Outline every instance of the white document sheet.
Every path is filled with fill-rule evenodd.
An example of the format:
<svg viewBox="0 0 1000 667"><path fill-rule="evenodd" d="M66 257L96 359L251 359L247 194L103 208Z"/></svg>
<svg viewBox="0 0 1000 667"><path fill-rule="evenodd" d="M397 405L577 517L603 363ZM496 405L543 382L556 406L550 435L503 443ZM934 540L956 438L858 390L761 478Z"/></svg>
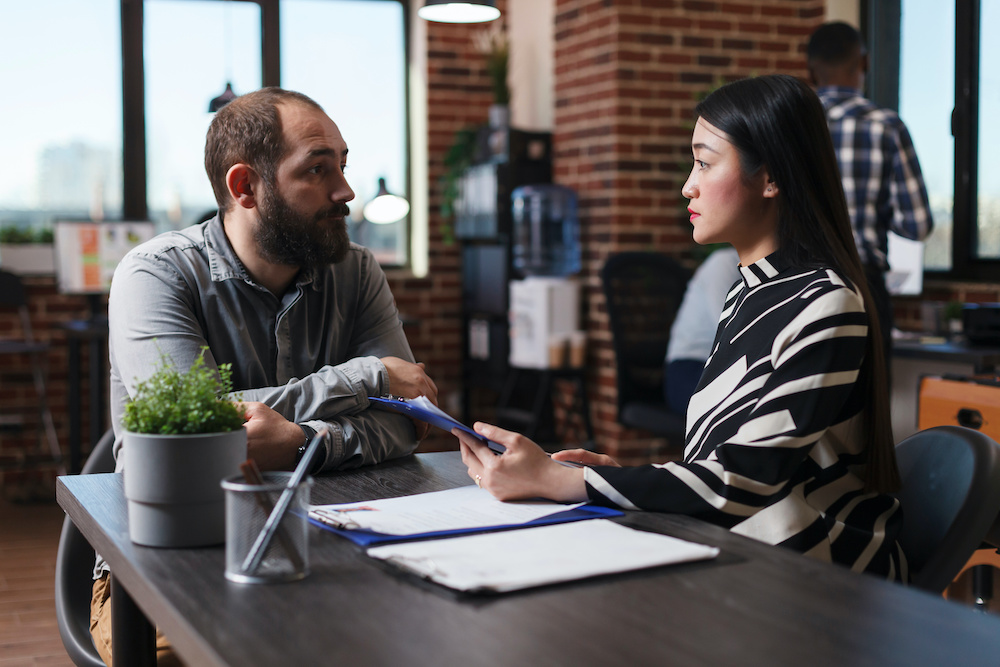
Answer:
<svg viewBox="0 0 1000 667"><path fill-rule="evenodd" d="M715 558L720 551L716 548L689 542L668 536L635 530L605 519L583 521L422 542L405 543L369 548L368 556L386 561L450 588L470 592L503 592L600 575L684 562Z"/></svg>
<svg viewBox="0 0 1000 667"><path fill-rule="evenodd" d="M547 516L579 507L585 503L563 504L546 501L529 501L503 502L496 499L487 491L473 485L442 491L354 503L314 506L310 507L309 516L317 520L344 529L366 529L388 535L405 535L526 523Z"/></svg>

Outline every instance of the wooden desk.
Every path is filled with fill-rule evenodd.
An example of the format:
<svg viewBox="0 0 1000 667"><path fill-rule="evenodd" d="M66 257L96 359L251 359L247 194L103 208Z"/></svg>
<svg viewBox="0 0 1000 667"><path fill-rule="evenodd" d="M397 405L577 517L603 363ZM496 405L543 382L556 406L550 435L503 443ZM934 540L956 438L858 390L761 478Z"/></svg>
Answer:
<svg viewBox="0 0 1000 667"><path fill-rule="evenodd" d="M893 344L893 357L926 361L932 361L972 365L974 373L987 373L994 372L1000 364L1000 348L968 345L968 343L951 341L936 343L928 343L917 340L895 340Z"/></svg>
<svg viewBox="0 0 1000 667"><path fill-rule="evenodd" d="M224 579L224 548L158 549L130 543L120 474L59 477L56 499L110 565L115 575L140 608L172 640L180 656L191 665L657 665L792 664L831 665L994 664L1000 657L1000 620L931 595L814 561L786 550L761 544L693 519L662 514L628 513L623 523L717 546L723 551L716 560L629 573L492 597L463 596L399 573L370 559L351 542L315 527L310 532L311 574L301 583L239 586ZM342 502L445 489L470 482L457 452L418 455L371 468L319 477L313 490L313 503Z"/></svg>

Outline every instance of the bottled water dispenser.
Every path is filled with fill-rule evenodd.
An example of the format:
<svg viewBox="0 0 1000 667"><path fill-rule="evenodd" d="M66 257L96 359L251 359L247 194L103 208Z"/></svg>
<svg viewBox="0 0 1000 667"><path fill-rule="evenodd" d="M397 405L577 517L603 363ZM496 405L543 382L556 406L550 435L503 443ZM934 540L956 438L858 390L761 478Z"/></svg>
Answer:
<svg viewBox="0 0 1000 667"><path fill-rule="evenodd" d="M517 187L512 193L513 243L513 263L515 270L526 276L567 276L578 272L581 267L581 256L576 194L570 189L561 185L541 184Z"/></svg>

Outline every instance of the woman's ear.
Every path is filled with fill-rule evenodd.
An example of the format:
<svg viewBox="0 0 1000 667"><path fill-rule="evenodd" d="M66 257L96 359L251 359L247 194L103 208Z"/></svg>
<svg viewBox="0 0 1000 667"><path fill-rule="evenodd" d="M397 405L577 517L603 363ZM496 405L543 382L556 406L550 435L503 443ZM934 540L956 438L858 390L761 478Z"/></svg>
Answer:
<svg viewBox="0 0 1000 667"><path fill-rule="evenodd" d="M776 183L768 176L765 183L763 191L763 198L777 198L779 191L779 189Z"/></svg>
<svg viewBox="0 0 1000 667"><path fill-rule="evenodd" d="M226 177L226 184L231 197L238 205L244 208L253 208L257 205L255 196L257 184L259 180L255 171L250 166L243 163L238 163L229 168Z"/></svg>

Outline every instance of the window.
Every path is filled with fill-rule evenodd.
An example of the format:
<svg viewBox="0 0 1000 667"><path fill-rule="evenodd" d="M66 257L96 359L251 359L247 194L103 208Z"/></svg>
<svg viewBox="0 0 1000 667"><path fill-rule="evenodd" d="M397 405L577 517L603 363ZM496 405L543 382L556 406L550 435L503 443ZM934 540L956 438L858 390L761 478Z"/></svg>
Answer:
<svg viewBox="0 0 1000 667"><path fill-rule="evenodd" d="M261 88L261 9L253 2L220 2L216 0L146 0L144 4L144 28L145 111L148 219L155 221L160 231L185 227L197 222L217 205L203 166L205 137L213 115L208 111L210 101L222 93L228 82L237 94Z"/></svg>
<svg viewBox="0 0 1000 667"><path fill-rule="evenodd" d="M284 87L305 93L317 101L338 126L349 148L347 178L356 196L351 205L351 239L370 248L382 265L401 265L407 262L408 237L407 218L392 224L375 225L363 219L362 208L378 194L379 177L385 179L387 189L393 194L408 198L406 66L404 7L400 2L364 0L281 0L281 79Z"/></svg>
<svg viewBox="0 0 1000 667"><path fill-rule="evenodd" d="M919 160L928 192L934 223L934 230L925 245L924 264L926 270L951 270L952 211L954 200L954 143L950 126L954 106L955 74L955 8L953 4L936 0L904 0L901 14L899 100L899 113L910 131ZM934 86L927 85L928 80L936 81Z"/></svg>
<svg viewBox="0 0 1000 667"><path fill-rule="evenodd" d="M1000 5L978 0L956 0L952 3L935 0L901 0L899 42L900 52L899 85L901 115L911 131L925 176L935 220L935 230L926 243L925 268L950 279L1000 281L1000 158L992 148L1000 139L1000 129L992 120L1000 110L1000 43L990 37L1000 29ZM874 50L877 67L879 50Z"/></svg>
<svg viewBox="0 0 1000 667"><path fill-rule="evenodd" d="M391 193L409 197L406 5L398 0L143 0L140 12L128 13L133 3L122 4L123 45L130 56L125 58L125 126L141 128L125 135L125 216L155 219L161 229L189 226L216 206L203 166L204 137L209 123L208 104L230 81L237 95L265 85L278 85L305 93L316 100L338 125L350 149L348 179L356 194L349 229L353 240L370 247L383 265L402 266L409 262L409 220L378 226L363 220L362 209L377 194L379 178L384 178ZM140 33L142 38L137 46L130 40Z"/></svg>
<svg viewBox="0 0 1000 667"><path fill-rule="evenodd" d="M0 125L3 129L3 158L0 162L0 225L41 228L50 227L57 218L120 218L122 207L122 98L119 0L92 0L83 4L75 0L36 0L5 5L3 27L0 31L0 77L4 82L4 102L0 106Z"/></svg>

